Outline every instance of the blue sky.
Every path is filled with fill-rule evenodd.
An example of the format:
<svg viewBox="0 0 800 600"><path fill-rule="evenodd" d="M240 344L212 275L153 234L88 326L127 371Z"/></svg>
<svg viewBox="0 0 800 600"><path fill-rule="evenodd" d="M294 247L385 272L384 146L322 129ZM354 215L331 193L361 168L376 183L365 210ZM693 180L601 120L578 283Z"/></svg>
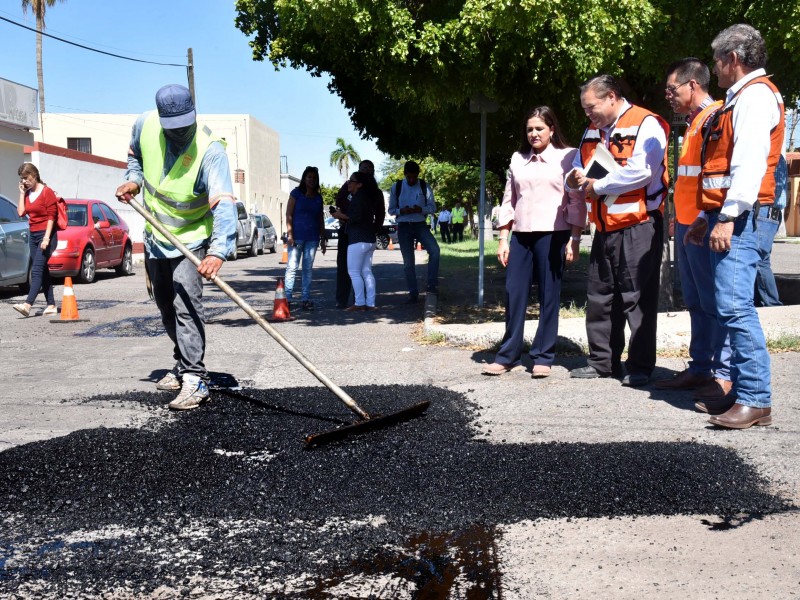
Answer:
<svg viewBox="0 0 800 600"><path fill-rule="evenodd" d="M339 98L327 91L327 78L315 78L303 71L284 69L276 72L270 62L253 62L248 40L234 25L234 0L107 1L67 0L47 9L45 31L65 39L115 54L157 62L186 64L187 48L193 48L197 107L200 113L249 113L280 134L281 154L287 156L290 173L299 177L306 165L318 165L323 184L338 185L344 180L328 162L337 137L343 137L364 158L371 158L378 166L383 159L372 140L361 140ZM153 109L155 91L167 82L187 84L186 69L142 64L101 55L45 37L42 43L46 112L103 113L138 113ZM0 77L36 88L35 33L0 20ZM33 14L23 15L20 0L3 1L0 15L35 28Z"/></svg>

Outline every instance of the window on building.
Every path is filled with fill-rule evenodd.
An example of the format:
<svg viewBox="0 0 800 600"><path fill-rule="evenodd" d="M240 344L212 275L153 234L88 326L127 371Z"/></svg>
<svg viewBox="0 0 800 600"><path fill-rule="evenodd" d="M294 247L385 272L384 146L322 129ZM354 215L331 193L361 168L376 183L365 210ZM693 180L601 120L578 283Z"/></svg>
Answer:
<svg viewBox="0 0 800 600"><path fill-rule="evenodd" d="M68 149L86 153L91 154L92 152L91 142L91 138L71 138L67 137L67 145Z"/></svg>

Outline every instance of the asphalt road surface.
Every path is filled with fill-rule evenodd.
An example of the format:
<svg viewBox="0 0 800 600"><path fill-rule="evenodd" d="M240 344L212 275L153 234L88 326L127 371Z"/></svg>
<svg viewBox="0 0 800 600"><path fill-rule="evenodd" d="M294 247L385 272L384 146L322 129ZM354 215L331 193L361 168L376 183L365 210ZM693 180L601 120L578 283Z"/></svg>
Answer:
<svg viewBox="0 0 800 600"><path fill-rule="evenodd" d="M313 310L275 327L369 412L386 413L426 399L433 403L425 417L310 451L303 450L302 437L352 421L351 412L213 285L207 286L207 365L219 387L209 404L185 414L164 409L172 395L155 391L154 382L172 366L170 343L161 330L156 306L146 298L141 265L128 279L101 272L95 284L75 286L80 315L87 323L51 323L43 316L22 319L10 306L21 297L0 292L0 356L4 375L0 399L0 597L229 598L786 598L800 594L800 402L794 389L800 370L797 353L773 355L774 426L737 432L712 429L683 393L620 387L618 380L570 381L567 370L583 362L579 357L560 358L548 380L533 380L525 372L492 379L479 374L490 354L419 343L423 304L405 306L400 252L377 251L378 311L354 314L334 309L335 252L316 257ZM226 263L222 276L260 312L271 316L275 279L283 274L277 253ZM656 377L684 368L681 358L660 359Z"/></svg>

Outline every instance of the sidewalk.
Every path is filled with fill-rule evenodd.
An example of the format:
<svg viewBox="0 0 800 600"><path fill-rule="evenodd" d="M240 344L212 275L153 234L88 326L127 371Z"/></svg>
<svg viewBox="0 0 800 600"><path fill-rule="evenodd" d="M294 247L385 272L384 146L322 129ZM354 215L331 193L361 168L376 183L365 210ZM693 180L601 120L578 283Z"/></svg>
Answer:
<svg viewBox="0 0 800 600"><path fill-rule="evenodd" d="M424 332L426 336L442 337L447 343L455 346L491 348L501 342L504 332L504 322L472 324L435 324L436 304L435 296L427 296L426 301ZM800 295L800 244L796 238L775 240L771 260L782 300L786 302L797 302ZM687 351L691 334L689 315L687 311L658 313L658 338L657 345L659 352ZM761 324L768 339L776 339L786 335L800 336L800 303L782 306L758 309ZM562 352L566 351L587 350L587 344L584 318L561 319L559 326L559 336L557 350ZM530 343L533 339L538 323L535 319L525 322L525 342Z"/></svg>
<svg viewBox="0 0 800 600"><path fill-rule="evenodd" d="M474 324L438 324L434 322L435 302L432 295L426 302L426 313L424 332L426 336L441 336L449 345L490 348L500 343L503 337L505 325L501 322ZM687 350L691 334L689 314L686 310L680 312L658 313L658 336L657 347L660 352L671 352ZM789 335L800 336L800 305L763 308L757 309L764 332L768 339L775 339ZM570 318L560 320L557 351L587 349L585 322L584 318ZM538 324L538 320L528 320L525 326L525 343L532 342Z"/></svg>

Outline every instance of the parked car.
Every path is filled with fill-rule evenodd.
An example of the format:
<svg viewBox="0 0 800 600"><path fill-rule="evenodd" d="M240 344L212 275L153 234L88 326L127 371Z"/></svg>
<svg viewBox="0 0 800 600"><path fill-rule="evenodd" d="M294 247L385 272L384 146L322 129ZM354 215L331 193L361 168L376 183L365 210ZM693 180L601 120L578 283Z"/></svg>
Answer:
<svg viewBox="0 0 800 600"><path fill-rule="evenodd" d="M325 218L325 226L324 228L325 238L328 243L332 240L337 240L338 244L340 221L333 217L329 216Z"/></svg>
<svg viewBox="0 0 800 600"><path fill-rule="evenodd" d="M390 239L394 245L398 243L397 234L397 225L393 219L386 219L376 236L376 247L382 249L387 249ZM327 241L336 240L338 242L340 222L336 219L330 216L325 218L325 236Z"/></svg>
<svg viewBox="0 0 800 600"><path fill-rule="evenodd" d="M30 233L27 217L20 217L17 212L17 206L4 196L0 195L0 287L17 285L23 293L28 293L30 286L30 260L29 239Z"/></svg>
<svg viewBox="0 0 800 600"><path fill-rule="evenodd" d="M248 214L245 205L240 200L235 201L237 213L237 228L235 248L228 260L236 260L238 257L238 251L244 249L248 256L256 256L258 249L258 237L255 217Z"/></svg>
<svg viewBox="0 0 800 600"><path fill-rule="evenodd" d="M390 239L393 244L398 243L396 222L392 219L385 219L380 230L377 234L376 248L385 249L389 246Z"/></svg>
<svg viewBox="0 0 800 600"><path fill-rule="evenodd" d="M129 275L133 272L132 251L132 243L129 236L129 228L125 221L103 201L90 199L66 199L68 220L67 229L58 232L58 244L48 263L51 275L77 277L82 283L92 283L95 279L97 269L114 268L119 275Z"/></svg>
<svg viewBox="0 0 800 600"><path fill-rule="evenodd" d="M258 254L263 254L265 249L269 249L270 253L276 253L277 237L276 231L270 220L266 215L260 214L256 214L254 217L256 225L257 237L258 235L257 250Z"/></svg>

